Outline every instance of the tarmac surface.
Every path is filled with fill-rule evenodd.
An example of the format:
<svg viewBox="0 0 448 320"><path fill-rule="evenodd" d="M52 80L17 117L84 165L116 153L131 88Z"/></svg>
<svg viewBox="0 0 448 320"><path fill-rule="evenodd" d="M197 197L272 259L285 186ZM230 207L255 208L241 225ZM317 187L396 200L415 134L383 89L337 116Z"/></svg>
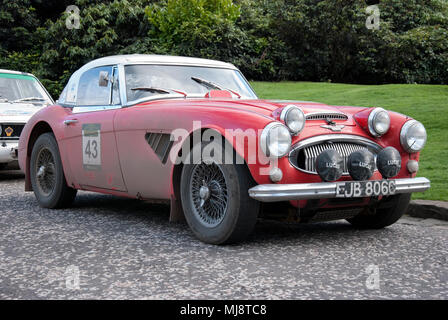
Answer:
<svg viewBox="0 0 448 320"><path fill-rule="evenodd" d="M405 217L387 229L363 231L355 230L345 221L300 225L263 220L258 223L255 231L246 242L231 246L216 246L203 244L194 237L186 224L173 224L168 222L169 208L132 200L84 192L80 192L72 208L61 210L42 209L37 205L33 193L25 193L23 175L16 171L2 171L0 175L0 299L443 299L448 300L448 221Z"/></svg>

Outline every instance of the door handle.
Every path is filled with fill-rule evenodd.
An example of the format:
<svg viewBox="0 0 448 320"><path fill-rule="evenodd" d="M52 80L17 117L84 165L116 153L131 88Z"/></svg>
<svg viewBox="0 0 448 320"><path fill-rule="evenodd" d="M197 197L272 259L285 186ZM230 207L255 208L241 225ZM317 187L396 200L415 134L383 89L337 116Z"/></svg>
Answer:
<svg viewBox="0 0 448 320"><path fill-rule="evenodd" d="M63 123L67 126L71 125L69 124L74 124L78 122L78 120L76 119L70 119L68 120L64 120L64 121Z"/></svg>

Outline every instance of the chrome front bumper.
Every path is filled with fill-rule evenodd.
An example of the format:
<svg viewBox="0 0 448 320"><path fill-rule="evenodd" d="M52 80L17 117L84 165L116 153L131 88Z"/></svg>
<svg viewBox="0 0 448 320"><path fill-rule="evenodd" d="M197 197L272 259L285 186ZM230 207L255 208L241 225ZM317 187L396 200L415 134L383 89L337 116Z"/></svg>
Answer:
<svg viewBox="0 0 448 320"><path fill-rule="evenodd" d="M18 141L0 141L0 163L7 163L18 160Z"/></svg>
<svg viewBox="0 0 448 320"><path fill-rule="evenodd" d="M284 184L268 184L258 185L250 189L249 190L249 196L252 198L262 202L272 202L294 200L321 199L326 198L336 198L338 182L325 182L323 183ZM421 177L417 178L395 179L396 184L396 194L406 193L421 192L425 191L430 188L430 181L426 178Z"/></svg>

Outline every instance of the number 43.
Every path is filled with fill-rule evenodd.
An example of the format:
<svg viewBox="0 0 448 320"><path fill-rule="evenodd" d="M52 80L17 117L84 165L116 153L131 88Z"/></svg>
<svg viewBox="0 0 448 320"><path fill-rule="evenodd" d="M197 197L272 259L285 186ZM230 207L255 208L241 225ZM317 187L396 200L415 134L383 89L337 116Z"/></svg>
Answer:
<svg viewBox="0 0 448 320"><path fill-rule="evenodd" d="M94 158L95 160L98 156L98 144L96 140L88 140L87 145L86 143L85 154L90 158Z"/></svg>

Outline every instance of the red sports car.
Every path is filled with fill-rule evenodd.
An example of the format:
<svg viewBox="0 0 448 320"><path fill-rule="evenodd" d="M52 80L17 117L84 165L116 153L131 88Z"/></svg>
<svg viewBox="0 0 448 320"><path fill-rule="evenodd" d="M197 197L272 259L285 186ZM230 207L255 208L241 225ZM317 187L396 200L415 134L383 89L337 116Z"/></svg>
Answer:
<svg viewBox="0 0 448 320"><path fill-rule="evenodd" d="M260 215L302 222L343 219L360 228L381 228L395 223L405 211L412 193L425 191L431 186L428 179L416 176L420 152L426 143L426 131L421 123L404 115L373 107L331 106L315 102L259 100L240 70L233 65L216 61L192 58L148 55L127 55L101 58L85 65L72 75L56 104L43 109L33 116L22 132L19 145L19 163L26 175L25 191L33 191L40 205L47 208L59 208L71 205L78 189L167 203L171 206L171 221L185 219L197 237L206 243L219 244L241 241L250 233Z"/></svg>

